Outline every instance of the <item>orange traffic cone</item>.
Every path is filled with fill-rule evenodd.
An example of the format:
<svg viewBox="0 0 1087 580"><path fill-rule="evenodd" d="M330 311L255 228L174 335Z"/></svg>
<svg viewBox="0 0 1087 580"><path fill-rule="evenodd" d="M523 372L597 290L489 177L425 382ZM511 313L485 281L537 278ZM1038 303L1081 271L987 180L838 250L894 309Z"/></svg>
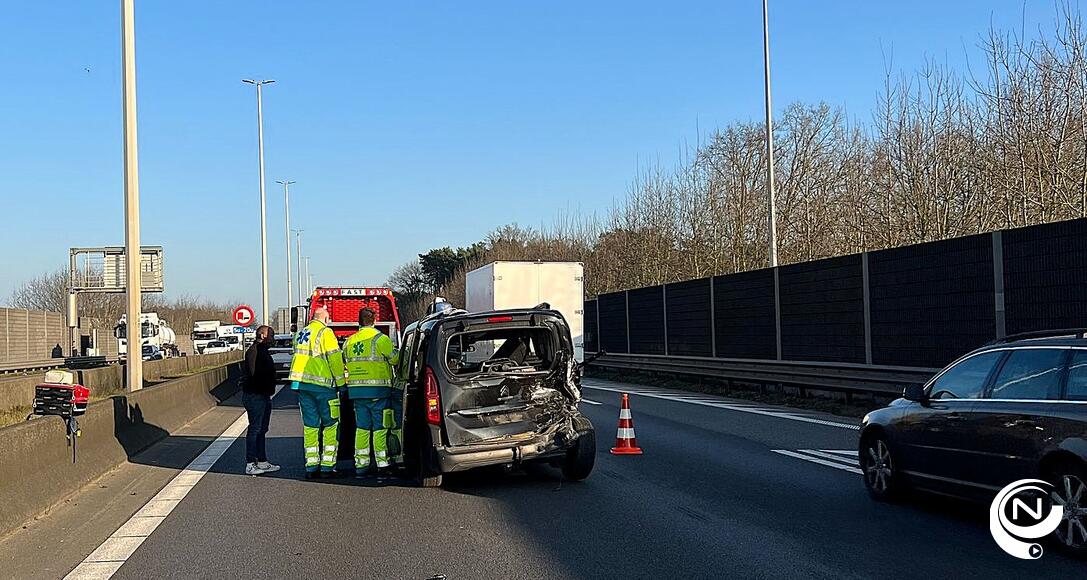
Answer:
<svg viewBox="0 0 1087 580"><path fill-rule="evenodd" d="M643 453L642 449L637 446L633 422L629 404L629 398L627 393L622 394L622 401L618 426L616 446L610 450L612 454L621 454L638 455Z"/></svg>

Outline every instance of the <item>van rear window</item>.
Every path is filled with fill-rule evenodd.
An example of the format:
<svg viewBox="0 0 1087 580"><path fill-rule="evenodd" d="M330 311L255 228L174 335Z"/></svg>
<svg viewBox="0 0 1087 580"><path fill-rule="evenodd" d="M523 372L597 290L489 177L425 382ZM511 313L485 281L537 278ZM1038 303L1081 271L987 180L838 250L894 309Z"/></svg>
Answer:
<svg viewBox="0 0 1087 580"><path fill-rule="evenodd" d="M520 374L549 371L554 366L556 346L554 333L550 329L535 327L509 328L459 333L450 337L446 347L445 362L449 371L454 375L491 374Z"/></svg>

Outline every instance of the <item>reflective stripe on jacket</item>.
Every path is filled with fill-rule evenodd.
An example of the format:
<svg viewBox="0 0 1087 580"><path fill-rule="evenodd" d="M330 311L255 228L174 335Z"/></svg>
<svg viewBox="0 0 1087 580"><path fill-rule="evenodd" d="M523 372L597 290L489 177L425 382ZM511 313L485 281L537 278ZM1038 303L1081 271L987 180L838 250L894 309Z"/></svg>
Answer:
<svg viewBox="0 0 1087 580"><path fill-rule="evenodd" d="M344 365L341 351L333 331L319 320L312 321L295 336L295 345L288 380L315 385L331 389L344 384Z"/></svg>
<svg viewBox="0 0 1087 580"><path fill-rule="evenodd" d="M344 358L347 371L347 383L350 398L379 398L389 396L394 385L393 376L393 366L399 362L399 351L395 349L391 339L373 326L362 328L344 342Z"/></svg>

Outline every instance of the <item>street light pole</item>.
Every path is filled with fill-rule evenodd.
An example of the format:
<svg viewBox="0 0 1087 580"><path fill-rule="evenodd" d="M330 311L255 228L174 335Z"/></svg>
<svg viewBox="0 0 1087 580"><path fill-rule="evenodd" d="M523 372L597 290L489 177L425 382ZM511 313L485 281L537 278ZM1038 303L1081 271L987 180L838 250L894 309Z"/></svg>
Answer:
<svg viewBox="0 0 1087 580"><path fill-rule="evenodd" d="M767 179L769 224L769 267L776 267L778 263L777 234L774 168L774 156L771 93L768 13L768 0L763 0L764 46L764 70L766 134Z"/></svg>
<svg viewBox="0 0 1087 580"><path fill-rule="evenodd" d="M309 287L312 291L312 280L310 276L309 263L310 257L306 256L308 257L304 257L305 267L305 274L307 283L307 287Z"/></svg>
<svg viewBox="0 0 1087 580"><path fill-rule="evenodd" d="M284 186L285 209L285 231L286 255L287 307L290 308L294 306L291 272L291 253L290 234L291 230L290 225L289 196L289 185L297 182L286 180L281 181L276 181Z"/></svg>
<svg viewBox="0 0 1087 580"><path fill-rule="evenodd" d="M260 231L261 253L262 289L262 324L268 324L269 320L268 312L269 308L266 239L266 207L263 134L262 109L262 85L274 83L274 80L261 80L243 79L242 82L256 86L257 106L258 134L259 179L260 201Z"/></svg>
<svg viewBox="0 0 1087 580"><path fill-rule="evenodd" d="M126 304L126 370L127 388L129 392L140 390L143 382L142 361L141 287L142 280L141 267L137 129L134 12L134 0L121 0L123 113L123 135L125 232Z"/></svg>
<svg viewBox="0 0 1087 580"><path fill-rule="evenodd" d="M299 303L302 303L306 298L308 290L303 291L304 281L302 277L302 264L301 241L301 235L304 230L300 229L291 230L295 233L296 241L296 274L298 289L298 293Z"/></svg>

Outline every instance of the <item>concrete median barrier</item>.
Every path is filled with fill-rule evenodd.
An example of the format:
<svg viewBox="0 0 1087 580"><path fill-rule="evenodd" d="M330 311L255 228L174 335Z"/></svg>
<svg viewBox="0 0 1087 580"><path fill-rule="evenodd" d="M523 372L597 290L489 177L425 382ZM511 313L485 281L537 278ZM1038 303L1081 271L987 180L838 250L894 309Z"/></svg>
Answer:
<svg viewBox="0 0 1087 580"><path fill-rule="evenodd" d="M194 419L236 393L242 370L240 362L227 362L221 366L164 382L131 394L122 394L92 403L78 422L82 435L78 438L77 461L73 463L72 450L66 443L64 420L58 417L46 417L0 428L0 536L48 509L84 486ZM155 371L158 377L206 366L212 362L206 357L192 357L192 362L179 359L155 362L171 364ZM109 381L108 373L121 374L117 368L93 370L107 374L100 379ZM204 359L202 366L197 360Z"/></svg>
<svg viewBox="0 0 1087 580"><path fill-rule="evenodd" d="M144 375L145 383L155 383L169 377L174 377L190 373L196 370L221 365L240 360L243 355L240 351L226 353L180 357L161 360L144 362ZM29 407L33 404L34 387L42 381L45 372L38 372L31 375L11 378L0 379L0 411L22 407ZM122 391L124 382L124 365L112 365L106 367L73 371L77 382L91 389L92 398L96 393L113 393Z"/></svg>

